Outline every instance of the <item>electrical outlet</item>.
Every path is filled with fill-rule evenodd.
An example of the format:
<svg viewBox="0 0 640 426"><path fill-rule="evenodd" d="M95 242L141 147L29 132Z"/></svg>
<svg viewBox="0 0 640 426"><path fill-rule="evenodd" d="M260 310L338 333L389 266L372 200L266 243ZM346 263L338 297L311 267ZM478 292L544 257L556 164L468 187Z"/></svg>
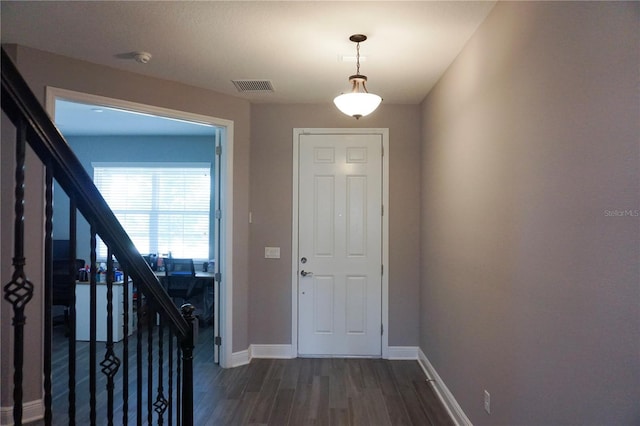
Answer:
<svg viewBox="0 0 640 426"><path fill-rule="evenodd" d="M484 390L484 409L489 415L491 411L490 408L490 395L488 391L486 390Z"/></svg>

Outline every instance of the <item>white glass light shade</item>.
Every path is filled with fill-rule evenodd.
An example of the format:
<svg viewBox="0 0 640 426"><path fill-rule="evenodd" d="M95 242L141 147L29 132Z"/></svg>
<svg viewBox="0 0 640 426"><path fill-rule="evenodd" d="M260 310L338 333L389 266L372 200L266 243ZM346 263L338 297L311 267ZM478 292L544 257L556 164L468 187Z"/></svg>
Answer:
<svg viewBox="0 0 640 426"><path fill-rule="evenodd" d="M352 92L337 96L334 100L334 103L339 110L345 114L357 118L370 114L378 107L382 100L380 96L371 93L361 92Z"/></svg>

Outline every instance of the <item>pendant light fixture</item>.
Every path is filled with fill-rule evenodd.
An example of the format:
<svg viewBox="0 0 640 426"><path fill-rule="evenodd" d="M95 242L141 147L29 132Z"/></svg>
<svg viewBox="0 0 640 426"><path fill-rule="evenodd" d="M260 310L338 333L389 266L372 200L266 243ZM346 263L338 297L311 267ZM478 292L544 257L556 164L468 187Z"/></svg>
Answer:
<svg viewBox="0 0 640 426"><path fill-rule="evenodd" d="M360 75L360 43L366 40L368 36L361 34L354 34L349 39L356 44L356 59L357 65L356 74L349 77L349 81L351 84L351 92L342 94L334 98L334 103L339 110L345 114L354 117L358 119L371 113L378 107L382 100L380 96L368 92L366 87L367 75Z"/></svg>

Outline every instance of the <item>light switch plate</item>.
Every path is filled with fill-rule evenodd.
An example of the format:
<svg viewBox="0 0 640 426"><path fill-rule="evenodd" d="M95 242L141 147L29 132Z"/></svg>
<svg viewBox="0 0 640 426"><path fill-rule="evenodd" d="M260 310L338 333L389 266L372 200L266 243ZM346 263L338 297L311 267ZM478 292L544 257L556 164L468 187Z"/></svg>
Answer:
<svg viewBox="0 0 640 426"><path fill-rule="evenodd" d="M265 247L264 252L265 252L264 257L268 259L279 259L280 257L280 247Z"/></svg>

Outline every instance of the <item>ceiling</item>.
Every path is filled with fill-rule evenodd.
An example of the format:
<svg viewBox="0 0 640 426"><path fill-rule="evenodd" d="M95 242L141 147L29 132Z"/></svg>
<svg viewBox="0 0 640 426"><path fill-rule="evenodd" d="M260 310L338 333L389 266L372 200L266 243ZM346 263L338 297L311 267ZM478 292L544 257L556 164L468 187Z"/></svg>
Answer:
<svg viewBox="0 0 640 426"><path fill-rule="evenodd" d="M250 100L255 103L326 103L348 88L348 76L355 73L355 44L348 40L353 33L365 33L369 39L361 44L361 55L367 58L361 65L361 73L368 75L368 90L383 97L385 104L419 104L490 11L495 2L469 1L373 1L118 1L2 1L0 5L2 43L15 43L111 67L183 83ZM231 80L270 80L274 92L238 92ZM132 52L145 51L153 55L146 65L135 61ZM341 56L352 56L351 61L340 61Z"/></svg>
<svg viewBox="0 0 640 426"><path fill-rule="evenodd" d="M149 114L114 108L57 99L55 105L55 123L65 137L74 136L159 136L213 136L216 131L214 126L171 118L157 116Z"/></svg>

